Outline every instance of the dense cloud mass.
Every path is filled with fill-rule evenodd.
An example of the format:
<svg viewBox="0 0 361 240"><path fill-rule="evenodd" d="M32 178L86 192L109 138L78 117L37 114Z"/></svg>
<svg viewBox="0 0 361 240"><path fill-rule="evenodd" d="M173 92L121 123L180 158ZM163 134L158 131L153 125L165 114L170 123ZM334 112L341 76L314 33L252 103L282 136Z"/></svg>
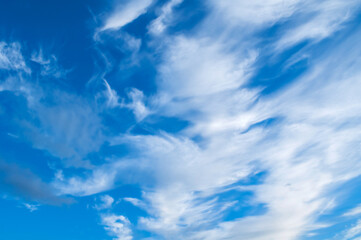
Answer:
<svg viewBox="0 0 361 240"><path fill-rule="evenodd" d="M361 204L358 198L361 172L361 90L360 1L270 0L213 0L199 1L177 0L127 0L96 3L90 0L83 3L58 2L20 6L23 0L12 3L3 3L5 11L1 19L7 19L9 23L0 23L5 30L0 33L0 160L1 208L16 209L16 219L29 210L40 227L48 214L58 213L62 217L49 224L53 232L39 234L36 229L27 235L61 239L130 239L283 240L320 239L361 240ZM0 238L17 239L15 234L0 229Z"/></svg>

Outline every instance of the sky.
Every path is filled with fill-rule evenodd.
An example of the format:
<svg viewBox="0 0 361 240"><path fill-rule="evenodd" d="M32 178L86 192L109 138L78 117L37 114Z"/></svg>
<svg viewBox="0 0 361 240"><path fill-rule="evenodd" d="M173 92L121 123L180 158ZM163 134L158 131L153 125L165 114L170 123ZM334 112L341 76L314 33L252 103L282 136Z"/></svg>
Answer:
<svg viewBox="0 0 361 240"><path fill-rule="evenodd" d="M0 239L21 240L251 240L361 240L361 0L110 0L106 1L88 0L0 0Z"/></svg>

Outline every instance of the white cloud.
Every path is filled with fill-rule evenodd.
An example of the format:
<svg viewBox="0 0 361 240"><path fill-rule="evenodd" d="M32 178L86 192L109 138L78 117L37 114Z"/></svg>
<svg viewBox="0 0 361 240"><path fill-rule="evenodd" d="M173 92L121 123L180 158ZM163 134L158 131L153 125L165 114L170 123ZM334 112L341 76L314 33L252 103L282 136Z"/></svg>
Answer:
<svg viewBox="0 0 361 240"><path fill-rule="evenodd" d="M241 61L238 61L237 55L224 53L227 51L226 46L206 38L202 39L194 39L179 36L172 40L165 54L165 63L161 65L159 70L161 75L159 82L159 90L167 96L177 98L198 97L201 95L207 95L237 88L246 82L248 75L248 68L256 58L256 54L252 52ZM165 99L166 103L169 100Z"/></svg>
<svg viewBox="0 0 361 240"><path fill-rule="evenodd" d="M325 211L334 197L329 189L360 174L358 161L359 151L357 146L361 139L360 127L357 121L360 117L360 73L356 66L359 47L347 51L350 46L354 46L359 37L355 36L332 49L327 55L312 59L309 70L292 85L268 96L262 96L259 89L250 89L245 87L255 70L255 63L263 52L248 40L254 38L253 32L242 31L243 37L233 33L248 24L261 28L294 17L296 13L301 15L314 14L306 23L313 23L302 29L308 34L296 36L290 45L309 38L323 39L336 31L344 20L343 8L332 6L326 10L302 8L313 6L297 1L236 1L211 1L217 8L204 23L209 23L219 13L224 14L225 21L234 20L233 24L225 26L221 19L214 29L225 29L220 36L213 35L207 24L199 26L199 36L167 36L161 44L164 49L157 79L158 93L151 99L150 110L145 107L143 93L134 89L129 96L132 102L127 106L133 110L139 121L150 112L154 114L172 116L189 121L190 125L177 135L164 134L152 135L124 135L111 141L112 145L128 143L138 153L134 159L115 159L106 166L99 167L85 178L71 177L60 185L63 192L78 195L88 195L110 189L120 182L137 182L146 189L141 200L128 198L126 200L146 210L151 215L140 219L141 226L168 239L237 239L241 236L248 240L296 239L328 225L317 222L317 218ZM240 181L259 171L266 171L266 177L257 185L247 187L254 195L249 205L265 205L265 213L222 222L222 217L228 206L241 207L247 204L228 200L221 201L218 196ZM253 126L269 118L280 119L271 129L265 125ZM118 28L133 20L110 21L106 28ZM108 97L115 106L118 102L117 95L107 84ZM121 225L117 228L108 228L112 233L122 229L125 219L120 219ZM110 227L117 217L113 216L107 222ZM137 12L127 19L133 19L142 14ZM313 26L319 26L315 31L306 31ZM164 14L171 14L170 8L164 10ZM201 135L199 142L191 140Z"/></svg>
<svg viewBox="0 0 361 240"><path fill-rule="evenodd" d="M13 43L0 42L0 69L9 70L21 70L25 72L30 73L31 72L29 68L27 66L23 57L20 44L15 42Z"/></svg>
<svg viewBox="0 0 361 240"><path fill-rule="evenodd" d="M127 102L126 103L125 99L120 99L116 91L110 87L110 86L106 80L104 80L105 85L106 89L104 94L106 99L106 106L112 108L118 107L121 108L127 108L133 111L133 113L137 121L140 121L150 114L150 110L145 106L145 100L146 100L144 95L143 92L135 88L131 88L127 93L127 94L129 101Z"/></svg>
<svg viewBox="0 0 361 240"><path fill-rule="evenodd" d="M352 240L361 240L361 237L355 237L357 238L353 238Z"/></svg>
<svg viewBox="0 0 361 240"><path fill-rule="evenodd" d="M101 29L101 31L104 31L110 29L115 30L119 29L138 18L140 15L144 14L152 2L152 0L133 0L123 4L119 4L116 8L114 12L107 18L104 25Z"/></svg>
<svg viewBox="0 0 361 240"><path fill-rule="evenodd" d="M263 143L255 145L249 150L253 157L260 159L269 173L264 183L255 187L256 201L260 203L267 203L268 209L267 214L257 217L249 217L220 224L219 228L199 234L200 238L207 236L207 239L238 239L239 235L249 239L296 239L309 230L317 216L323 212L322 208L329 200L330 196L324 190L331 186L335 186L360 174L355 168L358 162L360 152L358 147L361 137L358 124L351 119L358 119L360 110L359 97L356 89L360 89L360 71L351 63L345 63L338 68L334 56L339 50L345 58L355 59L353 53L346 50L358 37L353 36L351 41L345 41L344 46L335 51L326 58L315 64L314 71L310 70L310 74L298 80L298 82L278 95L274 95L270 98L262 98L253 110L267 111L276 116L283 116L283 121L278 125L272 127L274 133L265 139ZM353 76L343 74L344 70ZM349 124L348 127L340 127L344 124Z"/></svg>
<svg viewBox="0 0 361 240"><path fill-rule="evenodd" d="M128 202L134 205L135 206L142 208L146 207L145 206L145 204L140 200L136 198L125 197L127 198L123 198L123 200Z"/></svg>
<svg viewBox="0 0 361 240"><path fill-rule="evenodd" d="M356 206L355 208L351 209L345 213L344 212L343 216L348 216L346 217L351 216L356 216L361 214L361 205Z"/></svg>
<svg viewBox="0 0 361 240"><path fill-rule="evenodd" d="M39 87L38 82L33 79L29 79L30 75L15 75L8 77L0 83L0 91L10 91L15 95L25 96L27 102L27 106L32 117L19 122L19 127L22 133L21 137L31 142L33 147L47 151L54 156L64 159L66 165L90 167L90 163L81 159L87 154L92 151L96 151L104 141L101 131L101 123L93 104L84 98L58 89L53 87L44 91L43 87ZM26 70L25 60L20 51L20 44L16 43L6 45L2 43L1 46L7 54L5 60L0 60L7 62L6 68ZM42 65L47 64L55 71L50 73L53 77L58 75L58 69L56 66L56 60L46 60L41 51L37 54L33 54L32 59ZM8 55L17 55L10 57ZM46 82L44 87L46 88Z"/></svg>
<svg viewBox="0 0 361 240"><path fill-rule="evenodd" d="M361 220L358 220L356 224L354 224L351 228L346 230L342 239L345 240L358 240L354 237L360 237L361 231Z"/></svg>
<svg viewBox="0 0 361 240"><path fill-rule="evenodd" d="M33 52L30 60L39 64L41 68L40 75L43 76L52 77L57 79L60 78L65 78L66 76L70 71L71 70L66 70L61 67L58 62L57 58L53 55L49 56L45 56L42 49L41 49L37 52Z"/></svg>
<svg viewBox="0 0 361 240"><path fill-rule="evenodd" d="M98 210L102 210L111 208L114 202L114 198L110 197L112 196L106 195L102 195L101 197L100 195L99 201L100 199L100 203L96 204L95 204L94 208Z"/></svg>
<svg viewBox="0 0 361 240"><path fill-rule="evenodd" d="M104 83L106 87L105 95L107 100L106 106L107 105L109 107L116 107L120 105L119 101L119 97L116 91L110 87L110 86L106 80L104 78Z"/></svg>
<svg viewBox="0 0 361 240"><path fill-rule="evenodd" d="M34 211L38 210L39 205L38 204L34 204L24 203L24 207L28 209L30 212L34 212Z"/></svg>
<svg viewBox="0 0 361 240"><path fill-rule="evenodd" d="M292 0L288 1L280 0L256 0L252 1L234 0L223 0L225 1L210 0L211 4L215 7L215 12L220 12L222 18L226 18L232 25L240 22L244 24L253 24L252 28L253 27L258 25L267 24L273 24L281 19L286 18L292 15L297 9L298 5L301 2L298 0Z"/></svg>
<svg viewBox="0 0 361 240"><path fill-rule="evenodd" d="M172 18L173 8L182 3L184 1L182 0L171 0L168 2L161 8L159 16L149 24L149 32L155 35L158 35L162 33L167 28L168 24L172 22Z"/></svg>
<svg viewBox="0 0 361 240"><path fill-rule="evenodd" d="M40 89L35 89L26 81L22 78L14 77L12 76L5 79L5 80L0 83L0 92L5 91L9 91L13 92L17 95L19 94L24 96L26 98L29 105L32 106L39 100L41 93L42 92L38 90Z"/></svg>
<svg viewBox="0 0 361 240"><path fill-rule="evenodd" d="M76 176L67 177L67 178L63 177L62 179L54 179L53 186L62 194L70 194L76 196L86 196L102 192L110 189L114 187L114 183L116 178L116 174L117 169L106 168L102 167L104 168L99 168L94 170L83 178Z"/></svg>
<svg viewBox="0 0 361 240"><path fill-rule="evenodd" d="M358 160L361 135L359 124L356 119L360 119L360 72L357 67L359 48L347 49L359 40L356 33L326 55L317 58L310 62L312 67L292 85L266 97L261 96L258 90L250 90L244 87L248 79L247 71L251 71L253 61L247 61L247 54L243 55L237 51L229 52L216 39L210 42L203 40L206 38L179 37L172 44L164 56L165 61L160 67L159 95L154 98L160 114L167 114L191 121L191 125L178 136L130 136L125 139L140 152L139 160L149 161L149 165L156 179L153 191L144 195L145 202L149 204L147 208L152 217L141 219L141 223L149 229L167 238L178 239L237 239L242 236L248 239L296 239L312 231L329 226L315 221L321 214L333 207L328 203L334 197L329 189L355 177L360 174ZM268 171L263 183L247 188L255 194L253 204L265 204L267 211L259 216L249 216L227 222L220 221L211 215L221 203L206 200L202 197L215 198L220 190L247 177L254 169ZM252 125L268 118L280 118L279 122L270 128L264 126L252 127ZM198 227L212 223L216 224L207 231L192 231ZM198 145L189 139L197 136L203 136L204 140ZM341 57L348 60L341 63L337 59ZM235 69L239 69L240 74L234 74Z"/></svg>
<svg viewBox="0 0 361 240"><path fill-rule="evenodd" d="M114 240L131 240L133 239L132 234L130 227L131 224L127 218L121 215L109 214L104 214L100 216L102 220L102 225L104 225L104 229L108 231L110 235L115 237Z"/></svg>
<svg viewBox="0 0 361 240"><path fill-rule="evenodd" d="M145 102L145 97L142 91L141 91L137 89L133 88L128 92L128 96L131 100L131 102L127 104L123 105L126 107L132 110L138 122L142 120L150 113L148 108L145 105L144 100Z"/></svg>
<svg viewBox="0 0 361 240"><path fill-rule="evenodd" d="M357 7L358 1L350 1L330 0L321 3L310 1L306 1L299 11L304 14L308 14L312 16L306 19L308 20L306 21L295 22L296 26L293 26L290 30L285 32L281 39L276 43L276 48L280 49L284 49L306 40L312 40L315 42L322 40L330 36L340 29L344 23L348 21L352 17L352 13Z"/></svg>
<svg viewBox="0 0 361 240"><path fill-rule="evenodd" d="M228 0L222 1L210 0L209 2L213 8L210 19L213 19L206 25L213 25L212 28L217 28L222 27L231 31L237 30L241 32L237 37L238 39L245 36L242 32L250 33L264 30L273 25L278 24L282 25L281 32L281 36L276 36L279 40L274 43L274 47L278 50L284 50L294 45L307 40L311 40L313 44L329 37L343 27L344 23L351 19L358 7L359 1L357 0L348 1L336 0L329 0L321 2L310 0L303 1L295 0L288 1L278 0L269 0L263 1L259 0L251 1L235 0L237 1ZM260 39L254 39L255 42Z"/></svg>
<svg viewBox="0 0 361 240"><path fill-rule="evenodd" d="M200 35L167 37L164 45L163 60L158 69L158 92L151 100L151 111L145 105L145 95L138 90L132 90L129 95L131 103L126 106L132 109L139 121L150 113L175 117L189 121L189 125L181 132L173 135L164 133L153 135L122 135L110 141L112 145L127 143L136 153L132 159L114 159L106 164L93 169L83 178L75 176L56 180L54 183L62 193L85 196L111 189L119 183L135 182L146 189L142 199L124 198L129 202L146 210L150 215L140 219L140 225L168 239L237 239L241 236L248 240L297 239L317 229L328 226L317 221L318 217L331 208L330 199L334 199L332 188L361 174L359 161L361 134L359 121L361 112L359 56L361 49L357 44L361 38L356 34L329 50L324 56L318 56L310 60L307 72L288 86L267 96L263 96L260 89L250 89L246 85L254 72L258 54L263 54L256 44L242 42L253 38L253 33L243 32L244 37L237 38L238 22L262 27L271 25L280 20L293 17L295 12L306 15L312 12L316 16L309 19L312 25L319 25L320 29L296 37L290 45L309 38L323 39L339 28L339 24L344 21L344 14L335 14L336 8L324 14L322 9L302 9L307 3L274 0L270 1L237 1L238 5L234 5L235 1L211 1L218 9L211 18L220 13L224 14L226 19L236 20L232 26L224 26L222 21L214 28L225 29L220 36L215 36L207 24L199 26ZM220 195L230 189L242 189L232 186L260 171L266 171L266 176L259 183L243 188L255 195L248 203L219 199ZM106 229L120 239L131 239L128 220L124 216L104 215L102 219ZM223 222L222 215L229 206L242 207L246 204L266 206L264 213ZM120 28L143 12L146 7L140 5L123 11L134 12L121 16L116 14L108 19L105 29ZM106 83L110 105L118 105L117 93ZM359 234L359 228L357 224L345 235L350 239ZM278 120L271 128L261 122L270 118ZM329 13L337 17L328 19ZM331 26L329 33L323 31Z"/></svg>

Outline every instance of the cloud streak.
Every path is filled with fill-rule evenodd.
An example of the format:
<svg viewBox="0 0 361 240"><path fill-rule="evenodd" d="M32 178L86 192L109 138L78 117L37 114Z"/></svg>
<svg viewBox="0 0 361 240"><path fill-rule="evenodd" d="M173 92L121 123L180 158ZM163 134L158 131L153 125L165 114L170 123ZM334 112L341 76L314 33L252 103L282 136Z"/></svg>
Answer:
<svg viewBox="0 0 361 240"><path fill-rule="evenodd" d="M129 1L124 4L120 4L117 6L115 11L109 16L107 18L104 25L100 30L100 31L111 30L117 30L121 28L136 19L141 15L145 13L147 8L149 7L152 2L152 0L135 0L133 1Z"/></svg>

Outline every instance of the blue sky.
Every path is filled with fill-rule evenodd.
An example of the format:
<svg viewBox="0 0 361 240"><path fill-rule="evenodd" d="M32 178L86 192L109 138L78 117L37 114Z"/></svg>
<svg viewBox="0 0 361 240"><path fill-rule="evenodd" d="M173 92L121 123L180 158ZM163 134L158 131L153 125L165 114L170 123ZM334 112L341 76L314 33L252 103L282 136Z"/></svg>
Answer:
<svg viewBox="0 0 361 240"><path fill-rule="evenodd" d="M201 1L173 0L48 1L42 0L0 0L0 239L58 240L133 240L183 239L196 240L361 240L361 27L360 0L252 0L205 0Z"/></svg>

